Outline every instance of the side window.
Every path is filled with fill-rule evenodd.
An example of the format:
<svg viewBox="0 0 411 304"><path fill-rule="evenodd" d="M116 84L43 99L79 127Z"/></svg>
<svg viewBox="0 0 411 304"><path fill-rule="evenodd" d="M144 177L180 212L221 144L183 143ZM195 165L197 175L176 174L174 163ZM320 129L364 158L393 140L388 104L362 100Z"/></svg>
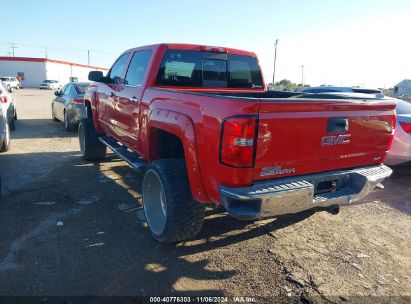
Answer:
<svg viewBox="0 0 411 304"><path fill-rule="evenodd" d="M152 50L146 50L140 51L135 52L128 68L127 73L125 79L125 84L132 86L139 86L143 83L148 64L150 60L152 54Z"/></svg>
<svg viewBox="0 0 411 304"><path fill-rule="evenodd" d="M114 64L111 69L109 73L109 77L113 82L114 83L119 83L121 78L122 73L125 67L129 54L130 53L125 53L127 54L123 54Z"/></svg>

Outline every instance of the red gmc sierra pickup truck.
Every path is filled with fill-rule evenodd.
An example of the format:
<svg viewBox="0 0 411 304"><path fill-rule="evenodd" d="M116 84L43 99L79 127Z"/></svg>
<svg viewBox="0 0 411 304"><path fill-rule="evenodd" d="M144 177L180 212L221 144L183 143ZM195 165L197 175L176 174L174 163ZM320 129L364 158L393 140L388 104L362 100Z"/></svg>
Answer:
<svg viewBox="0 0 411 304"><path fill-rule="evenodd" d="M99 71L89 72L91 82L84 99L88 115L79 125L80 152L85 160L98 160L105 156L107 146L135 169L144 172L142 190L144 211L151 234L160 242L175 242L192 237L200 231L204 220L204 208L206 204L216 206L221 205L235 218L248 220L298 212L313 208L333 208L336 213L340 205L348 205L364 197L393 172L382 164L393 137L395 122L395 103L387 98L370 101L329 94L316 94L267 91L255 53L228 48L181 44L158 44L128 50L120 56L105 76Z"/></svg>

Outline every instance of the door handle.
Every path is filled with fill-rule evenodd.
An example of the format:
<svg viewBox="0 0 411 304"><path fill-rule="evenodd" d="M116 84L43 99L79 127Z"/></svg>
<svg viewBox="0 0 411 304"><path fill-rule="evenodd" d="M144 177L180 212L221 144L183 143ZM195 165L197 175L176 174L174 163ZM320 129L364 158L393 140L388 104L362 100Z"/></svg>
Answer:
<svg viewBox="0 0 411 304"><path fill-rule="evenodd" d="M138 103L139 102L139 98L138 98L134 96L130 98L130 101L134 103Z"/></svg>

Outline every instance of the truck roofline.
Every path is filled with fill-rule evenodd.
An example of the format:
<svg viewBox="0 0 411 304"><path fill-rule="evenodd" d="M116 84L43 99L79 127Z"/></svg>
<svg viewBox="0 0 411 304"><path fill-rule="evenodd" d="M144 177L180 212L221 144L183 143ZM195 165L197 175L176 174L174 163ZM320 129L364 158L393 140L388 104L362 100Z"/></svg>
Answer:
<svg viewBox="0 0 411 304"><path fill-rule="evenodd" d="M138 50L149 49L155 49L161 47L165 47L168 49L187 50L200 51L204 51L208 49L206 48L224 50L223 52L225 53L253 57L257 57L257 55L253 52L232 48L216 46L204 45L193 44L175 43L161 43L159 44L155 44L142 46L134 48L127 50L122 53L133 52Z"/></svg>

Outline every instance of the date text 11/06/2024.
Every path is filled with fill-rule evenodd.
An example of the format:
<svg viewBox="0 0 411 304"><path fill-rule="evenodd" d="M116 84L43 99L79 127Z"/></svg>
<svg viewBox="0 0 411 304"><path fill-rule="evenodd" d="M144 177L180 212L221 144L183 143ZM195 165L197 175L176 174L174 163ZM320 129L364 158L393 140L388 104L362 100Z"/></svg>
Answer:
<svg viewBox="0 0 411 304"><path fill-rule="evenodd" d="M199 303L226 303L230 302L241 303L256 303L255 297L245 297L241 296L231 297L214 297L200 296L194 297L186 296L182 297L174 296L170 296L166 297L150 297L150 303L192 303L190 302Z"/></svg>

